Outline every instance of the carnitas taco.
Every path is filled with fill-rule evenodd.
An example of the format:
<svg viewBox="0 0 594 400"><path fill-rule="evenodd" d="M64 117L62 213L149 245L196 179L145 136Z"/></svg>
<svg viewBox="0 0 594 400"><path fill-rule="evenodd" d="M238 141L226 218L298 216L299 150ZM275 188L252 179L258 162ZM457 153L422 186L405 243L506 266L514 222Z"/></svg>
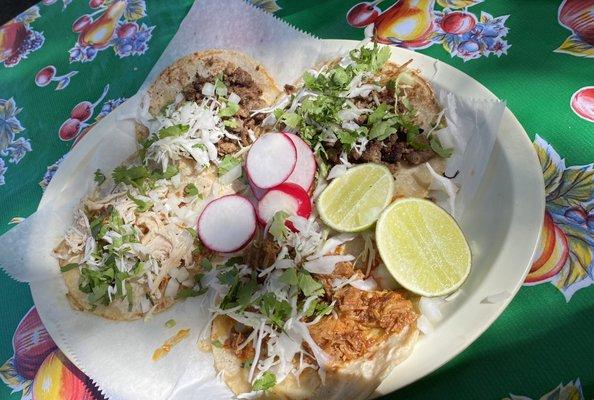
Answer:
<svg viewBox="0 0 594 400"><path fill-rule="evenodd" d="M67 297L74 308L92 312L103 317L119 320L133 320L168 308L179 299L200 294L203 288L196 287L195 275L199 272L201 259L208 254L196 238L195 226L197 217L206 203L214 197L233 192L230 176L237 173L237 161L227 154L235 153L256 139L259 133L258 116L252 116L252 110L267 106L279 93L274 82L261 65L247 56L233 51L213 50L185 56L166 69L149 88L144 116L138 126L139 152L111 173L96 170L97 189L84 198L74 215L74 223L55 250L68 291Z"/></svg>
<svg viewBox="0 0 594 400"><path fill-rule="evenodd" d="M212 330L205 346L212 348L215 366L225 382L237 396L248 398L295 399L364 399L371 394L390 370L411 354L418 337L419 296L398 286L386 270L377 251L374 234L371 230L337 232L326 225L316 212L316 202L329 181L343 174L355 164L371 163L381 170L388 168L397 189L394 198L405 196L428 197L431 180L421 170L427 167L440 174L450 151L442 146L437 133L444 124L442 111L429 84L416 72L389 62L389 47L361 47L352 51L342 59L305 74L301 83L287 86L274 105L260 110L266 117L262 123L269 131L253 144L243 162L260 223L255 237L247 247L234 249L233 257L218 252L206 262L200 285L209 288L206 305L213 313ZM204 211L197 228L204 245L213 249L219 245L220 236L214 227L218 212L222 221L225 208L233 206L230 198L219 199L218 211ZM238 212L237 226L249 219Z"/></svg>

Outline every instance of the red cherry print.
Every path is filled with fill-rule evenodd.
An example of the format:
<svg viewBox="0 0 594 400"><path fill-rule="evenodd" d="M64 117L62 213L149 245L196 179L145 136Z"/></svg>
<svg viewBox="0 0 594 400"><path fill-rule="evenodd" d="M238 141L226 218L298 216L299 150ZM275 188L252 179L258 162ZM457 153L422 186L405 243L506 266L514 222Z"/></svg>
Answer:
<svg viewBox="0 0 594 400"><path fill-rule="evenodd" d="M59 136L61 140L65 141L69 141L75 138L78 134L80 130L81 125L81 121L77 120L78 119L69 118L62 124L59 130Z"/></svg>
<svg viewBox="0 0 594 400"><path fill-rule="evenodd" d="M88 101L84 101L79 103L72 109L71 113L71 117L78 120L82 122L86 121L92 116L94 109L93 104Z"/></svg>
<svg viewBox="0 0 594 400"><path fill-rule="evenodd" d="M72 28L73 32L79 33L83 31L87 26L93 22L93 20L90 15L86 14L87 15L83 15L76 20L75 21L72 26Z"/></svg>
<svg viewBox="0 0 594 400"><path fill-rule="evenodd" d="M118 28L116 32L118 37L121 38L128 38L132 36L137 32L138 28L137 24L133 23L124 23Z"/></svg>
<svg viewBox="0 0 594 400"><path fill-rule="evenodd" d="M56 73L56 69L54 66L50 65L45 67L38 71L38 72L35 77L35 82L39 87L43 87L47 85L51 82L54 77Z"/></svg>
<svg viewBox="0 0 594 400"><path fill-rule="evenodd" d="M89 6L94 9L98 8L104 4L104 0L90 0L89 2Z"/></svg>
<svg viewBox="0 0 594 400"><path fill-rule="evenodd" d="M372 24L377 18L381 14L381 10L377 7L376 2L372 3L367 2L363 2L358 4L354 6L348 11L347 16L347 21L351 26L359 28Z"/></svg>
<svg viewBox="0 0 594 400"><path fill-rule="evenodd" d="M476 17L472 14L466 12L456 11L457 12L452 12L444 16L441 21L441 27L445 33L460 35L468 32L475 27L477 22Z"/></svg>

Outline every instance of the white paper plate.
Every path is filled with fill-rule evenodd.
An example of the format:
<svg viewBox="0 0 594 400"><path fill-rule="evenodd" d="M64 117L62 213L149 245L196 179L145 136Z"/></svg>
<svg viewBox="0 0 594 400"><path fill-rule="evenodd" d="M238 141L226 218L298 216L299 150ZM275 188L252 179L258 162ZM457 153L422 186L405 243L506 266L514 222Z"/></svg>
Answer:
<svg viewBox="0 0 594 400"><path fill-rule="evenodd" d="M430 335L421 338L410 358L398 366L394 370L378 389L376 395L386 394L422 378L459 354L484 332L503 311L520 287L529 269L531 260L538 241L544 214L544 186L540 166L532 145L525 131L511 112L506 108L498 137L482 183L472 203L468 206L460 225L469 240L473 255L472 271L468 280L463 286L461 294L443 310L444 318ZM413 67L419 69L424 76L431 77L435 83L456 94L473 98L488 99L496 98L490 91L469 76L442 62L421 54L393 47L392 60L400 64L413 58ZM41 204L52 202L68 193L68 175L76 175L76 165L92 156L89 146L98 146L91 133L68 156L42 200ZM356 41L327 40L324 44L331 50L356 46ZM53 323L47 323L47 329L68 357L70 351L62 346L63 338L53 332L56 328ZM30 283L34 301L47 288L43 283ZM105 368L124 368L115 362ZM484 300L493 296L500 301L494 303ZM36 301L41 315L45 305Z"/></svg>

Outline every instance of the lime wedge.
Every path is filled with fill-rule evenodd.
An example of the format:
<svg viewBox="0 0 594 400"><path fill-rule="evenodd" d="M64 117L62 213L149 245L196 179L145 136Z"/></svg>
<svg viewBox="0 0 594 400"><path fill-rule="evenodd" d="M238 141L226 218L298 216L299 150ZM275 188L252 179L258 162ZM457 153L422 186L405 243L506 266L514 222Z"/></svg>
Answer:
<svg viewBox="0 0 594 400"><path fill-rule="evenodd" d="M327 225L335 230L343 232L357 232L369 228L378 218L383 210L391 201L394 191L394 179L388 168L378 164L368 163L350 169L342 176L333 180L320 196L317 202L317 209L321 218Z"/></svg>
<svg viewBox="0 0 594 400"><path fill-rule="evenodd" d="M405 198L394 202L381 214L376 227L376 241L381 258L394 278L405 288L420 295L430 297L445 295L458 289L469 275L471 264L471 252L462 232L454 219L444 210L430 201L417 198Z"/></svg>

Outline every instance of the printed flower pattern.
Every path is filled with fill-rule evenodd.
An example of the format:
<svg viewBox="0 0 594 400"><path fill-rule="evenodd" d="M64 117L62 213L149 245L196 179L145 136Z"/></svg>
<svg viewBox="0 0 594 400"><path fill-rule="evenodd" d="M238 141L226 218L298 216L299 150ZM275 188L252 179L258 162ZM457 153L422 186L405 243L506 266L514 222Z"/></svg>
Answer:
<svg viewBox="0 0 594 400"><path fill-rule="evenodd" d="M48 166L44 175L43 179L39 182L39 186L45 191L50 182L57 171L62 161L64 160L65 156L63 156L60 158L54 163Z"/></svg>
<svg viewBox="0 0 594 400"><path fill-rule="evenodd" d="M25 130L17 116L23 110L17 107L13 98L9 99L0 99L0 158L0 185L5 185L5 174L8 168L6 164L6 159L13 164L18 164L28 152L32 152L32 147L29 139L22 137L15 137Z"/></svg>
<svg viewBox="0 0 594 400"><path fill-rule="evenodd" d="M116 55L121 58L130 56L143 55L148 49L148 43L151 39L154 26L148 26L143 23L139 25L136 21L146 16L146 5L144 0L90 0L89 6L96 10L88 14L84 14L74 21L72 28L73 32L78 33L78 40L69 51L70 62L89 62L95 59L99 51L112 47Z"/></svg>
<svg viewBox="0 0 594 400"><path fill-rule="evenodd" d="M277 3L276 0L248 0L248 2L257 7L261 8L266 11L270 13L274 13L282 9L281 8Z"/></svg>
<svg viewBox="0 0 594 400"><path fill-rule="evenodd" d="M467 9L480 3L484 0L437 0L437 4L441 6L442 10L435 9L435 0L399 0L383 11L378 7L379 1L359 3L351 8L347 15L347 22L352 26L360 28L364 27L373 28L368 31L378 42L413 49L423 49L438 43L454 57L458 57L466 61L492 55L499 57L506 54L511 46L505 38L509 30L505 25L509 15L497 17L483 11L478 17Z"/></svg>
<svg viewBox="0 0 594 400"><path fill-rule="evenodd" d="M571 31L571 35L554 52L564 53L580 57L594 57L594 0L563 0L558 11L558 18L559 24Z"/></svg>
<svg viewBox="0 0 594 400"><path fill-rule="evenodd" d="M22 59L26 59L31 53L41 48L45 40L43 33L33 30L29 25L40 17L39 6L33 6L13 19L9 21L0 27L0 61L6 67L13 67L19 63Z"/></svg>
<svg viewBox="0 0 594 400"><path fill-rule="evenodd" d="M585 400L582 389L581 383L579 378L574 381L569 382L567 385L560 384L560 385L548 393L542 396L539 400ZM510 396L503 399L504 400L534 400L529 397L510 394Z"/></svg>
<svg viewBox="0 0 594 400"><path fill-rule="evenodd" d="M21 400L47 399L106 400L90 379L68 360L57 347L43 324L35 307L32 307L21 320L13 335L13 356L6 361L0 368L0 379L15 392L21 392Z"/></svg>
<svg viewBox="0 0 594 400"><path fill-rule="evenodd" d="M565 162L547 142L537 136L534 145L542 167L545 184L546 206L545 218L538 248L529 274L526 279L526 285L533 285L550 281L560 290L568 301L579 290L593 284L594 266L594 174L593 165L566 167Z"/></svg>

